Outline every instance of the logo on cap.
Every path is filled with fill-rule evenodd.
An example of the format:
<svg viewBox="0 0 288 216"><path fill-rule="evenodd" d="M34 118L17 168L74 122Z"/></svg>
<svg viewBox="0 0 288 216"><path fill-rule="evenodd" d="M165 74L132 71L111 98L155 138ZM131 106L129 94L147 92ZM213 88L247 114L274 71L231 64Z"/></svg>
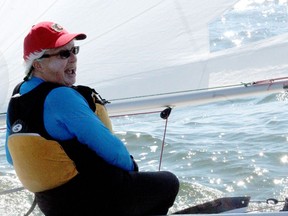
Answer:
<svg viewBox="0 0 288 216"><path fill-rule="evenodd" d="M52 29L57 32L61 32L63 29L63 27L56 23L53 23L51 26Z"/></svg>

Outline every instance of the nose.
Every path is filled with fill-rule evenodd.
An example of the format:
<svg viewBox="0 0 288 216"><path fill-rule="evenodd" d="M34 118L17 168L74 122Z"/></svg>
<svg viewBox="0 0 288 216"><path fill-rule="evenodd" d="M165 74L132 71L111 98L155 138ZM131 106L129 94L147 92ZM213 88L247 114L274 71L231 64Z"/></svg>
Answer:
<svg viewBox="0 0 288 216"><path fill-rule="evenodd" d="M69 62L73 63L77 61L77 57L75 53L74 55L71 51L69 58L68 57L69 61Z"/></svg>

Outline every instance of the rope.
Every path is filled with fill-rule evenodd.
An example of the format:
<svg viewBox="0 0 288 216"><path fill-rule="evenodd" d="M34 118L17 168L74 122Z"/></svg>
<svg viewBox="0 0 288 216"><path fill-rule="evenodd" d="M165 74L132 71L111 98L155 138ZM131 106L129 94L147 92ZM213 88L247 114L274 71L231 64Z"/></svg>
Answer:
<svg viewBox="0 0 288 216"><path fill-rule="evenodd" d="M21 191L25 189L24 187L18 187L20 188L16 188L7 190L0 192L0 195L4 195L16 192ZM24 214L24 216L27 216L31 214L35 208L37 204L36 200L36 196L34 194L34 199L30 208L27 212L27 213Z"/></svg>
<svg viewBox="0 0 288 216"><path fill-rule="evenodd" d="M163 153L165 141L166 132L168 120L167 118L166 120L164 132L162 143L161 151L160 156L159 166L158 170L160 171L162 162Z"/></svg>
<svg viewBox="0 0 288 216"><path fill-rule="evenodd" d="M275 198L269 198L264 201L262 200L253 200L249 202L252 203L266 203L268 205L276 205L280 203L284 203L282 210L279 211L288 211L288 198L285 198L285 200L278 200ZM263 208L259 208L257 209L258 211L266 209L265 208L264 206ZM251 212L253 212L252 210Z"/></svg>
<svg viewBox="0 0 288 216"><path fill-rule="evenodd" d="M263 80L248 82L246 83L242 82L239 84L224 85L220 86L211 87L203 88L178 91L162 93L157 94L145 95L130 97L113 99L109 99L110 102L117 101L125 100L129 100L143 98L153 97L158 96L162 96L174 94L188 93L195 92L211 90L222 89L236 87L246 87L258 85L267 84L271 84L271 85L276 81L287 80L288 83L288 77L281 77L279 78L278 78Z"/></svg>
<svg viewBox="0 0 288 216"><path fill-rule="evenodd" d="M113 118L122 117L129 116L141 115L148 114L153 114L161 112L159 111L152 111L148 112L149 111L145 112L141 112L129 114L126 114L112 115L108 117Z"/></svg>
<svg viewBox="0 0 288 216"><path fill-rule="evenodd" d="M264 80L255 81L251 82L244 83L242 82L239 84L226 85L211 87L198 89L194 89L179 91L169 92L156 94L146 95L136 96L132 97L109 99L110 102L116 101L127 100L131 100L135 99L144 98L167 95L185 93L194 92L210 90L222 89L226 88L237 87L246 87L264 84L272 84L276 81L285 80L288 82L288 77L279 77L281 78L276 78ZM142 113L135 113L135 115L145 114L149 114L150 112L146 112ZM5 112L2 112L1 114L0 112L0 116L4 116L8 113ZM126 116L127 114L123 115L118 115L112 117L117 117ZM130 114L128 115L132 115L134 114ZM153 112L150 113L154 113L155 112Z"/></svg>
<svg viewBox="0 0 288 216"><path fill-rule="evenodd" d="M24 214L24 216L27 216L31 214L35 208L37 204L36 200L36 196L34 194L34 199L30 208L27 212L27 213Z"/></svg>
<svg viewBox="0 0 288 216"><path fill-rule="evenodd" d="M168 122L168 118L171 112L172 108L170 107L167 108L161 112L160 116L161 118L166 120L165 125L163 138L162 142L162 146L160 155L159 168L158 170L160 171L162 162L164 147L166 134Z"/></svg>
<svg viewBox="0 0 288 216"><path fill-rule="evenodd" d="M285 203L285 200L278 200L275 198L269 198L265 200L250 200L250 203L260 203L273 204L275 205L279 203Z"/></svg>
<svg viewBox="0 0 288 216"><path fill-rule="evenodd" d="M18 187L20 188L16 188L7 190L0 192L0 195L3 195L12 193L24 190L26 188L22 187Z"/></svg>

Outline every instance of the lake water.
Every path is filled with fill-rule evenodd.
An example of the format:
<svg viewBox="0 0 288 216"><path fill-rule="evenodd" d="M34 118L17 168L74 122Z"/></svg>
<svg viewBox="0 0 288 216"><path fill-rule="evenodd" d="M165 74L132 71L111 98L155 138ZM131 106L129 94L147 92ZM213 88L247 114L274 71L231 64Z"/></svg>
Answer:
<svg viewBox="0 0 288 216"><path fill-rule="evenodd" d="M217 198L227 196L252 196L249 211L270 211L282 209L284 199L288 196L288 134L287 130L288 116L288 98L287 93L280 93L270 95L225 101L204 105L181 108L173 110L167 122L167 131L160 170L170 170L179 177L181 184L179 196L170 212ZM210 25L211 33L211 51L215 51L252 42L279 34L287 31L287 1L247 1L246 4L239 5L236 11L220 18ZM114 129L120 138L126 145L137 161L141 170L158 170L165 126L166 121L160 118L159 113L112 118ZM30 207L34 196L26 190L0 195L0 215L23 215ZM5 138L5 126L2 122L0 126L0 191L21 187L13 169L6 161L4 146ZM265 204L267 198L274 198L280 201L277 205ZM31 215L42 215L37 208Z"/></svg>

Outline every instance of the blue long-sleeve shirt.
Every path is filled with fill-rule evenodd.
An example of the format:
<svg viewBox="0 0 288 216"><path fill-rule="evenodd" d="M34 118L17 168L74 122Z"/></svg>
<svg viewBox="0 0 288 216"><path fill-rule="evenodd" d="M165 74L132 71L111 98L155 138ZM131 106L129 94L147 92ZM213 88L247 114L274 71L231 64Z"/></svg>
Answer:
<svg viewBox="0 0 288 216"><path fill-rule="evenodd" d="M60 87L52 90L47 96L44 103L44 126L50 136L57 140L68 140L73 138L77 138L82 143L86 145L94 151L108 163L128 171L132 171L134 168L133 162L128 151L122 141L113 134L104 125L89 107L88 103L82 95L72 88ZM39 78L34 77L23 84L20 89L20 95L24 94L30 91L43 82L45 82ZM13 164L13 162L7 146L7 142L11 127L8 120L9 116L7 115L6 153L9 164Z"/></svg>

